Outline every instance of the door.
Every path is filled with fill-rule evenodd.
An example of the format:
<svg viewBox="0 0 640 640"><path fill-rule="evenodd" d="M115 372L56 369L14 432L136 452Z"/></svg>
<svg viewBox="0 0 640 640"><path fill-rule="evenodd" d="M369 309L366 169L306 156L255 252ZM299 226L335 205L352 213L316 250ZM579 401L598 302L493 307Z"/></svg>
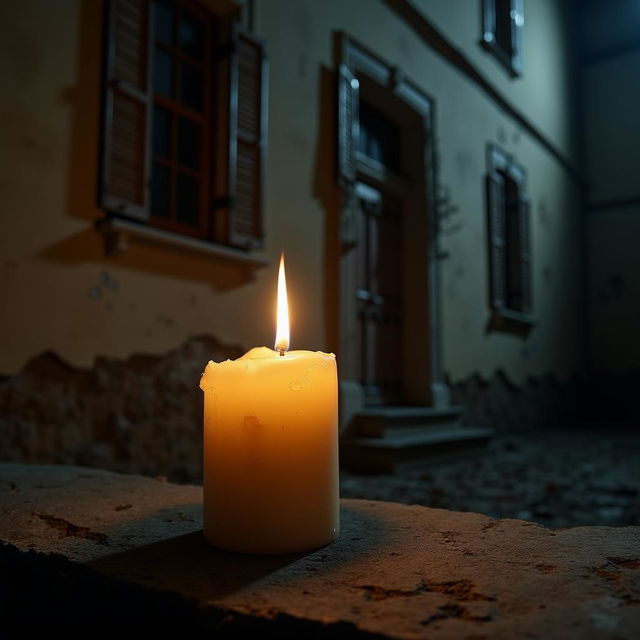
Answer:
<svg viewBox="0 0 640 640"><path fill-rule="evenodd" d="M448 390L442 379L439 301L439 270L435 207L434 139L433 106L431 99L394 67L342 34L339 39L340 56L337 77L336 173L342 197L336 217L327 217L328 255L335 255L339 279L336 320L336 343L341 365L340 388L341 425L347 429L367 404L398 404L422 406L446 406L449 402Z"/></svg>
<svg viewBox="0 0 640 640"><path fill-rule="evenodd" d="M402 398L403 346L402 325L403 289L402 212L401 201L363 182L357 182L356 189L358 218L357 271L355 294L358 332L359 360L359 377L365 396L365 403L369 405L398 404Z"/></svg>

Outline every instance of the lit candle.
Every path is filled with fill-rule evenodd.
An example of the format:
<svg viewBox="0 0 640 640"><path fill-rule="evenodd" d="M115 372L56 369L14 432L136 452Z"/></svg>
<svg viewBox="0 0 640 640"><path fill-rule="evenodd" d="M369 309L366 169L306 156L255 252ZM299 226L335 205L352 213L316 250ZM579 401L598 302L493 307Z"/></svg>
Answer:
<svg viewBox="0 0 640 640"><path fill-rule="evenodd" d="M249 553L291 553L325 546L337 537L339 526L337 369L334 355L321 352L289 351L289 326L284 261L281 256L278 280L276 350L265 347L255 347L236 360L207 364L200 385L205 394L204 415L204 536L212 545L228 550Z"/></svg>

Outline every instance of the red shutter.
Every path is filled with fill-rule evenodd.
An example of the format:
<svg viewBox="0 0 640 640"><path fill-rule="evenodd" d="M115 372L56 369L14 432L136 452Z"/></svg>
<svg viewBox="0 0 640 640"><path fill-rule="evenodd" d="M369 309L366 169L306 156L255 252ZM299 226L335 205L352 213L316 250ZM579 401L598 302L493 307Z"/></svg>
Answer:
<svg viewBox="0 0 640 640"><path fill-rule="evenodd" d="M356 155L359 132L359 85L358 81L348 67L344 64L340 64L338 68L338 104L337 125L338 138L337 145L338 155L337 159L338 181L344 186L354 183L356 176Z"/></svg>
<svg viewBox="0 0 640 640"><path fill-rule="evenodd" d="M490 298L491 307L496 310L504 309L506 297L506 256L505 193L505 182L503 176L498 172L491 172L486 179L486 192L488 216L489 256Z"/></svg>
<svg viewBox="0 0 640 640"><path fill-rule="evenodd" d="M530 221L530 202L521 198L518 202L519 231L520 245L520 269L522 300L522 311L525 313L531 313L532 309L532 279L531 256Z"/></svg>
<svg viewBox="0 0 640 640"><path fill-rule="evenodd" d="M105 210L140 219L149 218L149 155L148 148L151 100L150 93L150 8L148 0L109 0L106 5L105 68L104 72L102 162L100 193L100 204Z"/></svg>
<svg viewBox="0 0 640 640"><path fill-rule="evenodd" d="M264 43L234 23L232 35L229 76L230 88L227 189L229 194L221 200L227 207L227 243L245 250L261 246L263 234L263 193L267 130L268 80L268 65Z"/></svg>

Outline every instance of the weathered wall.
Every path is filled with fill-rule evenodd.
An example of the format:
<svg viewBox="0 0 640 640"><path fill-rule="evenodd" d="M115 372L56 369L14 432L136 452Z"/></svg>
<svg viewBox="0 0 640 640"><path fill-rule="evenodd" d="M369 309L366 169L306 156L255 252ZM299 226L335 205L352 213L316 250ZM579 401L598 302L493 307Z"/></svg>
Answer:
<svg viewBox="0 0 640 640"><path fill-rule="evenodd" d="M273 0L261 5L257 29L269 40L272 71L270 136L278 141L270 147L269 187L292 213L309 209L304 200L315 166L324 169L322 147L326 127L320 120L323 97L317 95L322 84L321 67L333 69L332 32L343 30L391 64L395 64L435 100L441 184L450 190L452 203L459 206L462 231L442 239L442 248L451 256L442 263L444 370L453 382L476 372L488 377L501 368L515 383L524 382L527 376L553 372L563 379L582 367L584 359L583 322L582 248L579 189L556 160L451 65L427 46L384 2L367 2L363 13L363 2L289 2ZM573 113L573 82L565 81L573 72L572 59L565 56L570 25L552 0L536 3L525 23L525 47L545 54L525 56L525 72L521 80L507 80L505 70L479 47L479 3L457 2L422 2L421 9L457 44L465 40L465 52L545 134L566 153L575 151L576 122ZM528 193L532 202L533 282L537 325L526 338L485 331L489 320L487 250L484 197L485 150L488 142L499 143L528 170ZM321 203L331 199L322 189L318 194ZM312 217L320 214L315 203ZM303 229L301 216L295 222ZM309 230L319 230L314 221Z"/></svg>
<svg viewBox="0 0 640 640"><path fill-rule="evenodd" d="M524 73L520 79L512 79L509 73L493 54L479 45L482 33L482 2L461 0L446 2L439 0L413 0L413 2L458 49L463 52L496 88L550 140L566 155L576 161L579 150L575 113L578 106L577 76L575 72L577 62L574 42L575 14L570 2L554 0L524 1L524 30L523 43Z"/></svg>
<svg viewBox="0 0 640 640"><path fill-rule="evenodd" d="M577 376L559 382L554 376L532 377L516 386L501 371L490 379L484 379L475 375L451 385L452 398L454 402L465 407L462 419L465 424L485 426L495 429L499 433L529 432L552 427L565 427L569 425L583 425L590 422L598 422L602 417L601 407L594 402L589 402L589 385L583 377Z"/></svg>
<svg viewBox="0 0 640 640"><path fill-rule="evenodd" d="M0 147L0 197L2 201L0 334L4 336L0 357L0 373L16 372L30 357L50 349L77 367L90 365L98 354L123 358L133 353L166 353L193 335L213 334L223 341L246 346L272 343L274 333L276 257L282 246L287 249L292 308L294 346L324 347L321 318L317 311L323 300L309 295L303 308L300 291L320 291L321 255L314 242L300 245L297 226L282 224L282 218L305 214L305 208L282 206L282 194L267 192L267 237L264 255L275 267L259 272L256 282L246 282L233 265L168 248L156 248L134 243L124 255L108 259L94 224L103 214L95 205L99 131L99 98L102 14L101 3L90 0L64 0L54 3L31 0L0 4L0 75L1 142ZM308 191L309 177L303 187Z"/></svg>
<svg viewBox="0 0 640 640"><path fill-rule="evenodd" d="M332 34L342 29L404 72L435 99L441 180L460 210L461 231L442 240L450 256L443 264L444 368L453 382L476 372L487 377L500 368L516 383L529 375L571 375L582 363L581 321L580 236L577 188L557 161L472 84L430 48L382 0L326 2L271 0L257 3L257 31L268 41L271 66L269 149L266 191L266 242L264 255L273 265L281 246L287 251L292 302L293 345L308 348L334 348L330 318L337 313L325 247L329 210L335 203L332 142L333 90L328 70L333 69ZM93 225L102 213L94 206L98 131L101 9L92 0L65 0L55 3L27 1L0 5L0 21L5 35L0 40L2 135L0 165L3 230L0 247L3 271L0 332L7 338L0 353L0 372L15 372L34 355L50 349L75 366L88 366L97 355L125 358L134 353L163 353L183 343L191 335L213 334L220 342L245 346L272 342L275 268L261 271L255 282L242 282L233 266L170 250L133 245L123 256L107 259ZM527 338L487 332L487 249L483 187L486 143L499 143L526 168L534 215L532 229L536 326ZM508 80L503 69L480 48L478 4L459 0L450 3L424 2L420 6L549 137L571 156L570 64L564 62L565 28L555 23L556 2L545 0L529 4L525 29L525 72L522 80ZM536 55L530 54L533 41L539 43Z"/></svg>
<svg viewBox="0 0 640 640"><path fill-rule="evenodd" d="M615 55L587 65L583 71L585 146L590 187L588 197L590 208L587 218L589 266L590 321L593 366L597 371L618 373L640 369L640 341L637 336L640 326L640 178L640 127L637 120L640 109L640 48L633 51ZM624 22L616 22L612 27L623 35L629 21L640 30L640 10L636 7L636 13Z"/></svg>
<svg viewBox="0 0 640 640"><path fill-rule="evenodd" d="M210 358L221 360L238 357L242 352L237 348L226 347L206 338L193 338L174 351L162 356L133 356L124 360L100 357L90 369L75 368L49 352L34 358L18 375L0 380L0 459L36 463L80 464L131 473L165 476L177 481L201 482L202 468L202 418L203 396L197 385L204 361Z"/></svg>

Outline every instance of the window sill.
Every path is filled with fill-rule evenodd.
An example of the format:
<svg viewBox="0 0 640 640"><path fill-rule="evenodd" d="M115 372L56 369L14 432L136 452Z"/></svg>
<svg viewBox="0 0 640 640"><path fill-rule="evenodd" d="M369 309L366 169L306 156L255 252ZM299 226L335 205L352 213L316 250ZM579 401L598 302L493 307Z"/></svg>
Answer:
<svg viewBox="0 0 640 640"><path fill-rule="evenodd" d="M527 335L533 327L537 325L536 318L530 314L505 308L500 309L493 309L489 324L488 331L501 331L523 335Z"/></svg>
<svg viewBox="0 0 640 640"><path fill-rule="evenodd" d="M508 72L512 79L520 77L522 72L516 57L512 56L505 52L503 48L496 44L494 41L484 38L480 40L481 46L495 57L498 61Z"/></svg>
<svg viewBox="0 0 640 640"><path fill-rule="evenodd" d="M269 265L266 260L250 255L242 250L176 234L171 232L131 221L113 217L98 221L97 230L104 235L107 256L116 256L127 250L132 240L151 245L168 247L188 252L201 254L219 260L234 264L252 274L258 269Z"/></svg>

